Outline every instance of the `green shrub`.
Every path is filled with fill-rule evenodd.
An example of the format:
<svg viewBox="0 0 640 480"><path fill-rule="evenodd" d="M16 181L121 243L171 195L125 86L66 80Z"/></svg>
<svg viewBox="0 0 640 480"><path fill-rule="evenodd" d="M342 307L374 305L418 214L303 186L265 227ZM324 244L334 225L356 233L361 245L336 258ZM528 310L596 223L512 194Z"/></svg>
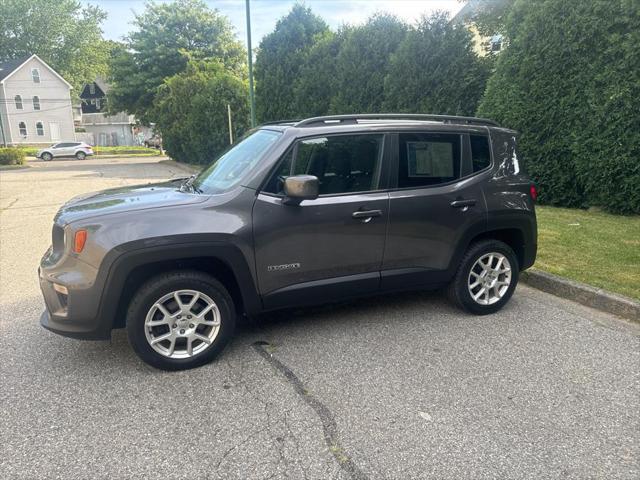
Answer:
<svg viewBox="0 0 640 480"><path fill-rule="evenodd" d="M0 148L0 165L23 165L25 162L25 154L21 149L17 148Z"/></svg>
<svg viewBox="0 0 640 480"><path fill-rule="evenodd" d="M229 137L227 109L228 104L232 111L233 138L238 139L249 127L249 107L247 91L247 84L217 62L190 63L186 72L168 78L158 91L154 111L154 117L163 137L163 146L172 158L181 162L204 165L210 163L229 146Z"/></svg>
<svg viewBox="0 0 640 480"><path fill-rule="evenodd" d="M495 73L490 79L478 112L520 132L520 147L525 167L539 185L541 202L566 207L600 206L615 213L640 213L640 48L640 3L632 0L545 0L537 2L516 0L506 22L506 28L509 44L498 60Z"/></svg>

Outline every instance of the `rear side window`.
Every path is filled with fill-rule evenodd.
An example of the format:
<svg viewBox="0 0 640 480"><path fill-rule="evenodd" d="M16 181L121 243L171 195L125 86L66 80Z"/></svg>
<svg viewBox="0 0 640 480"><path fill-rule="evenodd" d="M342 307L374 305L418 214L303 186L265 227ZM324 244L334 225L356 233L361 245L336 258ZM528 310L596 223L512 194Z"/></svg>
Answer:
<svg viewBox="0 0 640 480"><path fill-rule="evenodd" d="M404 133L399 136L399 159L398 188L404 188L421 187L450 182L460 178L461 150L461 136L453 134L440 134Z"/></svg>
<svg viewBox="0 0 640 480"><path fill-rule="evenodd" d="M471 148L473 172L477 172L486 168L490 165L491 161L488 137L480 135L470 135Z"/></svg>

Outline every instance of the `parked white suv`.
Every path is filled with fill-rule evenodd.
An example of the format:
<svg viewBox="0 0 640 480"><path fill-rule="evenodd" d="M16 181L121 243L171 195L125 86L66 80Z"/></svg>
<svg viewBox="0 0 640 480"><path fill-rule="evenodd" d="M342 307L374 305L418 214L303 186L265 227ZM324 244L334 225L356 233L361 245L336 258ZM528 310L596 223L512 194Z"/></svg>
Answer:
<svg viewBox="0 0 640 480"><path fill-rule="evenodd" d="M40 150L35 155L45 161L49 161L56 157L74 157L80 160L84 159L88 156L94 155L94 153L91 146L83 142L61 142Z"/></svg>

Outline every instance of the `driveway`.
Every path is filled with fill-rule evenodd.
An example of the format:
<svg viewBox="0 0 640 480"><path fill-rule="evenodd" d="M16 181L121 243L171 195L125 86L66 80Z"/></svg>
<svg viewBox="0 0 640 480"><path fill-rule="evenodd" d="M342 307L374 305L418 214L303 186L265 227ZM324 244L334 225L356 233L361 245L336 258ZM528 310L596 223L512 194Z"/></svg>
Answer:
<svg viewBox="0 0 640 480"><path fill-rule="evenodd" d="M123 331L116 331L110 342L81 342L57 336L42 329L37 322L43 308L35 273L39 258L49 245L52 219L59 206L72 196L92 190L188 175L177 167L150 158L33 162L30 169L0 172L0 478L181 478L242 479L577 478L640 478L640 326L522 286L502 313L478 318L460 313L435 293L415 293L373 298L336 306L279 312L243 324L231 345L214 364L190 371L170 373L150 369L133 355Z"/></svg>

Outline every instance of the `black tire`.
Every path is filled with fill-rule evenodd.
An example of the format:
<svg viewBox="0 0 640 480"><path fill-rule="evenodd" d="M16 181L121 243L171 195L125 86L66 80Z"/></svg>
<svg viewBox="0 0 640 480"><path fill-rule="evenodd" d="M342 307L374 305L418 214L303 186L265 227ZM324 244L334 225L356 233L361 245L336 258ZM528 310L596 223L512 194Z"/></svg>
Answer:
<svg viewBox="0 0 640 480"><path fill-rule="evenodd" d="M164 370L179 370L195 368L211 362L223 349L229 342L234 334L236 319L236 315L233 301L225 287L213 277L197 271L185 270L165 273L152 278L140 287L129 304L127 315L127 331L129 340L136 354L146 363L156 368ZM203 351L188 358L170 358L159 353L152 348L145 333L145 321L147 314L155 303L164 296L178 290L193 290L203 293L214 301L220 314L220 326L217 334L210 345Z"/></svg>
<svg viewBox="0 0 640 480"><path fill-rule="evenodd" d="M84 152L80 151L78 151L77 153L76 151L75 157L79 160L84 160L86 158L86 154Z"/></svg>
<svg viewBox="0 0 640 480"><path fill-rule="evenodd" d="M506 244L500 241L494 240L484 240L472 244L468 249L460 263L459 267L456 274L448 287L448 295L452 302L462 309L470 313L478 315L485 315L497 312L507 303L512 296L518 282L519 274L519 266L517 258L512 249ZM508 260L511 271L511 277L509 286L501 298L494 303L486 305L478 303L473 297L469 289L469 282L471 270L479 259L490 253L495 253L502 254Z"/></svg>
<svg viewBox="0 0 640 480"><path fill-rule="evenodd" d="M53 157L51 153L47 152L45 152L41 155L41 159L44 161L51 161Z"/></svg>

